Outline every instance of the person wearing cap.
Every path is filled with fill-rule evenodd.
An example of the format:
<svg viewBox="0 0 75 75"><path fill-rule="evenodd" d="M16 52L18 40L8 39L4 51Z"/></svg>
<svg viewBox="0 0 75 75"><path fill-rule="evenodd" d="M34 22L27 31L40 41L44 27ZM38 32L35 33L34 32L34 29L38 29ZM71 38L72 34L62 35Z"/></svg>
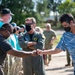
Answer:
<svg viewBox="0 0 75 75"><path fill-rule="evenodd" d="M4 23L8 23L11 22L12 18L13 14L14 15L11 11L11 10L7 8L3 8L2 10L1 8L0 15L0 29L2 27ZM5 66L4 70L7 74L7 69L8 69L6 65L7 64L8 64L7 60L8 58L7 56L6 62L5 60L6 64L3 66Z"/></svg>
<svg viewBox="0 0 75 75"><path fill-rule="evenodd" d="M8 55L8 62L9 60L8 69L8 75L14 74L12 75L18 74L18 72L22 69L21 65L22 67L22 62L21 58L15 57L11 55ZM16 22L12 22L11 24L13 31L13 32L7 40L13 48L16 48L14 49L21 51L19 50L23 50L22 49L19 44L18 41L18 36L20 31L20 27L16 25L18 24L14 23ZM13 69L13 73L12 71ZM17 73L15 72L17 71ZM14 62L13 63L13 61L14 61ZM16 68L16 71L15 70Z"/></svg>
<svg viewBox="0 0 75 75"><path fill-rule="evenodd" d="M7 8L3 8L0 12L0 16L1 14L0 19L0 28L4 23L8 23L11 22L12 18L13 14L14 15L11 11L11 10Z"/></svg>
<svg viewBox="0 0 75 75"><path fill-rule="evenodd" d="M36 51L28 51L30 52L26 51L19 51L15 49L10 45L6 39L12 34L12 28L10 24L8 23L7 23L3 24L3 25L0 29L0 75L4 75L3 70L3 63L5 59L7 54L12 55L18 57L22 57L22 58L32 55L36 55ZM6 75L6 74L5 73L5 75Z"/></svg>
<svg viewBox="0 0 75 75"><path fill-rule="evenodd" d="M30 17L26 19L25 22L26 30L27 32L23 35L20 37L19 38L19 43L21 47L21 49L22 47L24 51L27 50L25 51L30 51L38 49L43 49L44 45L44 39L42 35L42 34L39 33L35 31L36 21L32 19L34 18ZM38 55L34 57L32 56L30 56L26 58L23 58L23 69L24 75L45 75L45 68L44 67L43 56L41 55L42 56Z"/></svg>
<svg viewBox="0 0 75 75"><path fill-rule="evenodd" d="M20 29L20 35L18 36L25 34L26 32L26 28L24 24L21 24Z"/></svg>
<svg viewBox="0 0 75 75"><path fill-rule="evenodd" d="M19 26L15 26L13 30L13 32L7 40L8 40L8 41L12 46L14 48L18 50L22 50L22 48L20 46L18 42L19 33L20 31L20 27Z"/></svg>

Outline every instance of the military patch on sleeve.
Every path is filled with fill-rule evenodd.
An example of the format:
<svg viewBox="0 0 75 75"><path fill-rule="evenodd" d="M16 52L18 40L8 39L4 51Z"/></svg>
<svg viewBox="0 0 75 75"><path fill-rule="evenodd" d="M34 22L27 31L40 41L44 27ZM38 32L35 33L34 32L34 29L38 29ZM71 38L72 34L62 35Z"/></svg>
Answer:
<svg viewBox="0 0 75 75"><path fill-rule="evenodd" d="M37 41L37 38L33 38L34 41Z"/></svg>

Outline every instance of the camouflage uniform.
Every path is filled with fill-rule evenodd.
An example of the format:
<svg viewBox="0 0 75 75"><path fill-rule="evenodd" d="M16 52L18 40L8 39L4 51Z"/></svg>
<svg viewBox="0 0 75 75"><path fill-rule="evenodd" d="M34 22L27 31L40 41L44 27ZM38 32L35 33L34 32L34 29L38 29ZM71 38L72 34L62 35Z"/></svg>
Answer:
<svg viewBox="0 0 75 75"><path fill-rule="evenodd" d="M44 33L46 39L45 40L45 49L51 49L53 46L53 44L50 44L51 41L53 37L56 37L56 35L54 31L54 30L51 29L50 31L45 30L43 33ZM51 61L51 55L45 55L45 60Z"/></svg>

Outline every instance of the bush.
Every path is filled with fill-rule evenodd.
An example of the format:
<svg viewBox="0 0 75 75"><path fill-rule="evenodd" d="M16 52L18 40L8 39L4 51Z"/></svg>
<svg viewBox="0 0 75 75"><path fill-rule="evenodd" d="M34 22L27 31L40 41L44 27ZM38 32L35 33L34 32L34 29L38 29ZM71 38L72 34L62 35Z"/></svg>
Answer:
<svg viewBox="0 0 75 75"><path fill-rule="evenodd" d="M60 40L60 39L62 35L57 35L57 38L54 42L54 47L56 47L56 46Z"/></svg>

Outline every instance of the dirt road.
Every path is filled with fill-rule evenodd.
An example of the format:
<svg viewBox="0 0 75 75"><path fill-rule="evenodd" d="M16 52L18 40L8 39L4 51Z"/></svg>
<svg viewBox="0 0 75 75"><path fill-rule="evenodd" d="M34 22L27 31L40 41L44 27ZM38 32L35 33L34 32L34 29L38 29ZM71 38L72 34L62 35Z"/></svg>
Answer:
<svg viewBox="0 0 75 75"><path fill-rule="evenodd" d="M61 52L61 53L53 55L52 54L52 59L49 65L50 66L45 66L46 75L73 75L73 67L72 66L66 67L65 68L66 60L66 56L65 52Z"/></svg>

